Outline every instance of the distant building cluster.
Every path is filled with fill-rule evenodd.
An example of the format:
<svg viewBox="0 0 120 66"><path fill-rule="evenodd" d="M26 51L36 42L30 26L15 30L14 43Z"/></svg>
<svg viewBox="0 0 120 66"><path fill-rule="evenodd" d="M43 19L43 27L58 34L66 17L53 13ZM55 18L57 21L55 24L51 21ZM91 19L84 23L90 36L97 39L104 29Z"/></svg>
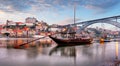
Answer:
<svg viewBox="0 0 120 66"><path fill-rule="evenodd" d="M91 33L92 37L98 37L96 38L105 36L112 37L120 37L120 31L112 31L107 29L99 28L88 28L87 31Z"/></svg>
<svg viewBox="0 0 120 66"><path fill-rule="evenodd" d="M25 19L25 22L16 22L8 20L7 19L6 24L4 24L0 25L0 35L3 35L7 33L8 34L9 32L10 35L8 36L13 37L27 37L28 36L29 37L35 35L44 34L46 34L41 32L45 32L50 30L48 30L49 28L49 26L46 22L42 21L38 21L36 18L32 17L33 18L29 17Z"/></svg>
<svg viewBox="0 0 120 66"><path fill-rule="evenodd" d="M45 22L41 20L42 21L40 21L33 17L27 17L25 20L25 22L16 22L8 20L7 20L5 24L0 25L0 37L2 36L17 37L31 37L35 35L47 35L52 34L58 32L58 33L62 31L61 27L63 26L55 24L49 25ZM87 28L85 31L84 29L82 33L87 32L93 37L98 37L104 35L112 36L116 36L120 35L120 32L118 31L113 31L100 28ZM69 27L68 29L70 29ZM79 30L78 31L79 33Z"/></svg>

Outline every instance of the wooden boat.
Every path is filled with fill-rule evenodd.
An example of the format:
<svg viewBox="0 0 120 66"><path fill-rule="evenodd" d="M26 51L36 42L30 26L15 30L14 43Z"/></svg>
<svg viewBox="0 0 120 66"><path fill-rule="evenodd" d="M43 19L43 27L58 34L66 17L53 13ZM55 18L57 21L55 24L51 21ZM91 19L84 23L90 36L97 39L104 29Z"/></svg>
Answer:
<svg viewBox="0 0 120 66"><path fill-rule="evenodd" d="M76 29L77 27L75 23L76 20L75 20L75 12L76 11L74 6L74 25L73 26L69 25L69 26L67 26L65 28L63 28L63 30L61 32L62 35L61 36L63 35L63 37L60 38L58 37L49 36L52 40L54 40L58 45L76 45L76 44L79 44L80 45L80 44L91 44L92 41L92 38L90 38L90 37L88 38L88 36L85 36L85 33L84 36L82 34L79 34L79 35L82 35L82 36L80 36L78 37L78 36L76 36ZM83 36L83 37L82 36Z"/></svg>
<svg viewBox="0 0 120 66"><path fill-rule="evenodd" d="M58 38L50 36L49 37L59 45L69 45L67 46L72 45L78 45L87 44L91 44L93 39L91 38L64 38L66 39L62 38Z"/></svg>

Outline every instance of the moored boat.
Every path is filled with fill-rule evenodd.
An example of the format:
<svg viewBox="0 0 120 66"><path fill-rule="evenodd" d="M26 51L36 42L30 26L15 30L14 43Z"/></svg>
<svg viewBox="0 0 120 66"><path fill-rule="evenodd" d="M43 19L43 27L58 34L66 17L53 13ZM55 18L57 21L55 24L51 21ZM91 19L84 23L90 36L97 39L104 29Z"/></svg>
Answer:
<svg viewBox="0 0 120 66"><path fill-rule="evenodd" d="M109 38L100 38L100 42L111 42L111 39Z"/></svg>
<svg viewBox="0 0 120 66"><path fill-rule="evenodd" d="M67 46L72 45L78 45L91 44L93 39L91 38L81 38L83 37L75 38L60 38L49 36L49 37L59 45L69 45Z"/></svg>
<svg viewBox="0 0 120 66"><path fill-rule="evenodd" d="M92 40L94 40L90 37L88 35L85 35L85 33L83 34L82 32L79 31L79 33L77 34L77 25L75 23L76 22L75 15L77 13L75 12L76 10L75 9L76 7L74 6L74 25L68 25L68 26L63 27L63 29L62 28L60 33L61 33L61 36L60 37L57 37L57 35L56 36L49 36L51 39L54 40L58 45L68 45L69 46L69 45L78 45L79 44L80 45L80 44L91 44ZM79 35L79 36L78 36Z"/></svg>

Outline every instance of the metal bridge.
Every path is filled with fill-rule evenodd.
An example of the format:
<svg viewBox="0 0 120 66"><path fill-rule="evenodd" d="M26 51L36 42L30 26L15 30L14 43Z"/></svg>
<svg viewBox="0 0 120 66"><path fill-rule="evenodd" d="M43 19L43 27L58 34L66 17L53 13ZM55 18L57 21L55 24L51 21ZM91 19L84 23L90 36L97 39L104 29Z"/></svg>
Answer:
<svg viewBox="0 0 120 66"><path fill-rule="evenodd" d="M97 23L107 23L115 26L119 28L120 28L120 22L119 24L118 19L120 19L120 15L116 16L115 16L104 18L92 20L80 22L78 22L74 24L65 25L65 26L78 25L83 25L80 27L80 31L83 30L90 25Z"/></svg>

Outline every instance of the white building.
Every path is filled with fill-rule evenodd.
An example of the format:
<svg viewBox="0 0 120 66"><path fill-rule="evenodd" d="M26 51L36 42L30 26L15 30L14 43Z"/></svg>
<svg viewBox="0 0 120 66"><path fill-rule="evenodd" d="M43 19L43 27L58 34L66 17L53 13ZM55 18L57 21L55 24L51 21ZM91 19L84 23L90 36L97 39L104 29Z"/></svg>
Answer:
<svg viewBox="0 0 120 66"><path fill-rule="evenodd" d="M37 21L37 19L33 17L29 17L25 19L25 22L28 23L36 23Z"/></svg>

